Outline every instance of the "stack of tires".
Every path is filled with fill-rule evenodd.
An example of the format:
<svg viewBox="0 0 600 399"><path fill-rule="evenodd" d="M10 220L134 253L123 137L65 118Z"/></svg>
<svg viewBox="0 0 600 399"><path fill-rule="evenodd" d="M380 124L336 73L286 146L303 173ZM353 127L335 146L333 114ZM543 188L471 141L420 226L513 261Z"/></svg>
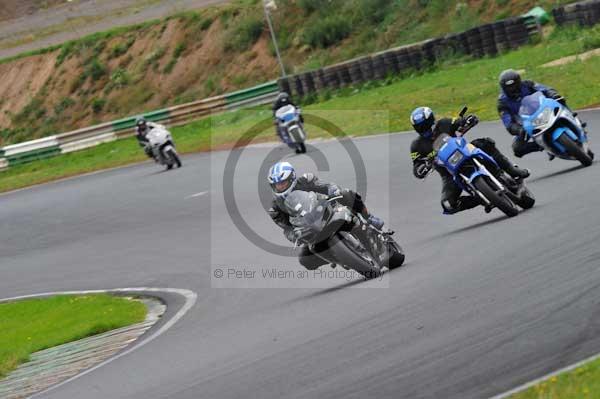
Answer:
<svg viewBox="0 0 600 399"><path fill-rule="evenodd" d="M590 0L586 1L570 4L553 9L552 12L556 22L558 25L571 24L578 24L584 26L591 26L600 22L600 0Z"/></svg>
<svg viewBox="0 0 600 399"><path fill-rule="evenodd" d="M491 24L491 27L493 32L495 45L498 52L501 53L508 51L511 47L510 41L507 34L505 22L504 21L500 21L495 23Z"/></svg>
<svg viewBox="0 0 600 399"><path fill-rule="evenodd" d="M494 33L493 26L492 24L487 24L479 27L478 28L480 38L482 47L481 48L484 55L494 56L498 54L498 50L496 45Z"/></svg>
<svg viewBox="0 0 600 399"><path fill-rule="evenodd" d="M473 28L467 31L396 48L359 58L324 68L285 78L279 80L280 89L300 97L326 89L338 89L345 86L383 79L389 74L397 74L409 70L421 70L449 55L458 54L467 54L476 58L495 55L528 43L531 36L537 32L539 28L534 17L517 17ZM596 15L589 10L596 10L600 20L600 0L586 2L587 20ZM553 11L555 15L559 15L559 19L567 16L571 9L566 6ZM571 8L581 11L582 5Z"/></svg>

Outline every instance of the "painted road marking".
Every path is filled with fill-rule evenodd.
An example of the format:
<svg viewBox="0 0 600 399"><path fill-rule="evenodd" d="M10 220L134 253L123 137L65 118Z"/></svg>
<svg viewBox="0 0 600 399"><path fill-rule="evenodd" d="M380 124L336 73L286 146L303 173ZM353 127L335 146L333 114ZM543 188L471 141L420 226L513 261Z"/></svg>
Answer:
<svg viewBox="0 0 600 399"><path fill-rule="evenodd" d="M204 191L202 192L198 192L200 193L193 194L184 198L184 199L188 200L186 199L196 198L204 195L208 193L208 191Z"/></svg>

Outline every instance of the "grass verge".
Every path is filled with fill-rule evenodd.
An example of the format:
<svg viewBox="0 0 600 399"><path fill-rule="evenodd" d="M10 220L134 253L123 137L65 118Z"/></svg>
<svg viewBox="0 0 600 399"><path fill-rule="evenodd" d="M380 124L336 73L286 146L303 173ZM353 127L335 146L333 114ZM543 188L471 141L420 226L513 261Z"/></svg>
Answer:
<svg viewBox="0 0 600 399"><path fill-rule="evenodd" d="M522 392L510 396L510 399L562 399L569 398L600 399L600 359L596 359L577 368L571 371L559 374L543 381Z"/></svg>
<svg viewBox="0 0 600 399"><path fill-rule="evenodd" d="M96 295L70 296L66 295L40 299L31 299L13 302L0 303L0 378L6 375L20 364L27 361L30 354L45 349L132 324L143 321L146 316L146 308L143 303L104 294Z"/></svg>
<svg viewBox="0 0 600 399"><path fill-rule="evenodd" d="M593 29L560 29L543 41L497 57L476 60L455 58L434 66L430 70L420 73L407 74L334 92L325 92L304 106L304 112L324 115L343 130L347 135L358 136L410 129L408 116L413 108L422 105L429 105L440 115L456 113L465 103L483 120L497 120L496 99L498 94L497 75L508 67L526 71L523 76L553 86L566 96L571 107L577 108L600 103L600 56L549 68L541 67L547 62L588 50L595 45L600 46L600 27ZM79 174L137 162L145 159L135 140L131 139L106 144L87 150L12 168L0 174L0 192L11 190ZM226 148L237 141L241 134L260 121L270 117L270 111L264 107L248 111L237 111L209 117L172 130L180 153L195 152ZM331 112L337 110L360 110L373 112L373 118L364 118L364 113L348 114ZM260 141L274 140L274 132L271 128L256 139ZM327 134L308 125L309 137L316 138ZM383 120L377 111L388 111L392 120Z"/></svg>

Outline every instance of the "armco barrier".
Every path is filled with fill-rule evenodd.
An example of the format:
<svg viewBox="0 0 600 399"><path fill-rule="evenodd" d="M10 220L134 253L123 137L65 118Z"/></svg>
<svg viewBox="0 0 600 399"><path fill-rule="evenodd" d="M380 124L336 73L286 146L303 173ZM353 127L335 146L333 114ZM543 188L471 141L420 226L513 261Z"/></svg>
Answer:
<svg viewBox="0 0 600 399"><path fill-rule="evenodd" d="M552 10L553 17L558 25L577 24L584 26L591 26L600 22L600 0L590 0L574 3L573 3L558 7Z"/></svg>
<svg viewBox="0 0 600 399"><path fill-rule="evenodd" d="M54 136L8 146L0 149L0 171L8 167L54 156L59 154L72 152L92 147L108 142L133 135L136 117L135 116L71 131ZM182 125L216 112L266 104L273 102L278 91L277 81L273 81L258 86L224 95L201 100L143 114L145 119L171 126Z"/></svg>
<svg viewBox="0 0 600 399"><path fill-rule="evenodd" d="M354 59L319 69L279 79L278 84L280 89L296 96L301 97L312 92L327 89L335 89L376 79L381 79L390 74L396 74L408 70L420 70L451 54L466 54L474 57L493 56L497 54L523 45L529 42L531 36L539 33L539 28L533 16L512 18L476 27L461 33L453 34L391 49L374 54Z"/></svg>

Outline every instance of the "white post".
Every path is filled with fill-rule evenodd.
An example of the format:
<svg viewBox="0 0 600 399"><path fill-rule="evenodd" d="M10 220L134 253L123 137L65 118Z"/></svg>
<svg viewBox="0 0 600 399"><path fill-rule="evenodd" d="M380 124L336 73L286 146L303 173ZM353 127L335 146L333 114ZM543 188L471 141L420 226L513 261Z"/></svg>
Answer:
<svg viewBox="0 0 600 399"><path fill-rule="evenodd" d="M280 53L275 34L272 23L270 14L268 9L275 9L276 5L274 0L263 0L263 3L265 15L269 28L274 47L279 65L281 70L282 77L286 77L287 75Z"/></svg>

